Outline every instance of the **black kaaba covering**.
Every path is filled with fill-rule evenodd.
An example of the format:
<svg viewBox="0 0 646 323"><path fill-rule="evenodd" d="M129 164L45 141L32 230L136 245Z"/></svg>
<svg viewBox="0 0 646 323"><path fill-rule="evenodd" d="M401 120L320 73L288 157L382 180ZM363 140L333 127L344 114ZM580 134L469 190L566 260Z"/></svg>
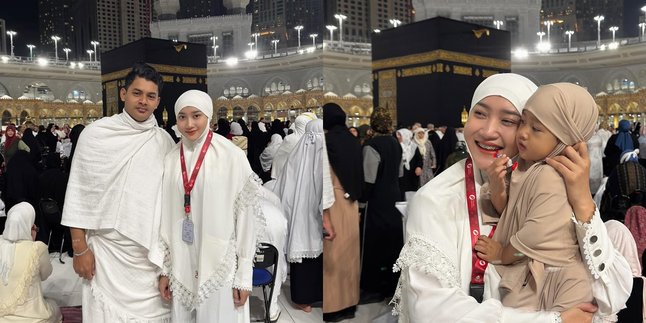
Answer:
<svg viewBox="0 0 646 323"><path fill-rule="evenodd" d="M166 111L168 119L166 123L167 128L175 123L174 104L178 97L184 92L191 89L196 89L207 92L207 57L205 45L150 38L144 38L104 53L101 60L101 66L103 97L103 115L108 116L121 112L124 104L119 97L119 91L124 85L125 77L136 62L144 62L149 64L162 74L164 83L161 93L161 101L154 114L159 124L163 123L163 112Z"/></svg>
<svg viewBox="0 0 646 323"><path fill-rule="evenodd" d="M488 76L511 70L511 41L509 32L479 25L454 20L442 17L437 17L372 34L372 58L374 105L389 108L398 125L410 126L415 122L427 123L432 122L437 125L458 126L461 122L461 113L464 108L469 109L473 93L478 84Z"/></svg>

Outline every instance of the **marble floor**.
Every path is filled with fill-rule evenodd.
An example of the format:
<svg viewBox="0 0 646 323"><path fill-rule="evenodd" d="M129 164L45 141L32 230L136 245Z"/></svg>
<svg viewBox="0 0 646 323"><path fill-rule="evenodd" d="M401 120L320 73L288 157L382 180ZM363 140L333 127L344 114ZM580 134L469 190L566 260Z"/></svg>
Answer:
<svg viewBox="0 0 646 323"><path fill-rule="evenodd" d="M81 304L81 280L74 272L72 266L72 259L64 255L62 259L66 264L60 263L58 254L51 253L51 261L54 269L52 274L43 284L43 290L45 297L56 300L59 306L77 306ZM289 299L289 278L282 287L279 302L281 309L281 315L276 323L317 323L322 322L322 308L313 308L312 313L306 313L293 307ZM395 317L390 315L391 307L384 302L358 306L356 318L342 321L348 323L390 323L396 321ZM263 315L262 292L260 288L254 288L253 294L250 299L251 313L252 321L261 320Z"/></svg>

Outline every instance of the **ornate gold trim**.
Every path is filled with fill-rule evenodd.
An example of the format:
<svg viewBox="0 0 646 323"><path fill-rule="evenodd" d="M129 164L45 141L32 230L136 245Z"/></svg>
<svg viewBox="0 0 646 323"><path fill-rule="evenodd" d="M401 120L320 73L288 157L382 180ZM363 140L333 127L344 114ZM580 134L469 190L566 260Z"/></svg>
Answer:
<svg viewBox="0 0 646 323"><path fill-rule="evenodd" d="M161 74L184 75L200 76L207 77L207 68L201 68L183 67L161 64L154 64L148 63L153 67ZM103 75L101 77L102 82L107 82L113 80L125 78L126 75L130 72L131 68L121 70L117 71Z"/></svg>
<svg viewBox="0 0 646 323"><path fill-rule="evenodd" d="M440 49L424 53L415 54L373 61L372 66L373 71L390 68L401 67L417 64L429 63L439 60L450 61L450 62L466 64L499 69L511 69L511 61L491 58L474 55L443 50Z"/></svg>

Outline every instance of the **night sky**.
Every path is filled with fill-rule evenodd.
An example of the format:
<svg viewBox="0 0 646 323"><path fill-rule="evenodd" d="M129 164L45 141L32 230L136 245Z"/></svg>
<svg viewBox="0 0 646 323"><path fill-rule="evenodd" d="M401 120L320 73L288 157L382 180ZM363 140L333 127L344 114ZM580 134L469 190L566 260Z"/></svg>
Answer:
<svg viewBox="0 0 646 323"><path fill-rule="evenodd" d="M29 56L29 51L26 45L31 43L39 47L38 30L38 0L3 0L0 10L0 18L5 20L6 24L7 30L12 30L18 32L14 39L14 51L15 55L25 56ZM9 40L7 37L7 47L9 47ZM6 34L2 36L8 37Z"/></svg>
<svg viewBox="0 0 646 323"><path fill-rule="evenodd" d="M14 50L16 55L25 56L29 56L29 51L26 45L31 43L37 46L35 54L39 51L38 22L38 0L2 0L2 6L0 9L0 18L4 19L8 30L15 30L18 34L14 38ZM639 9L646 4L646 0L624 0L624 20L625 34L636 38L638 29L637 25L639 14L645 14ZM9 41L7 38L7 46L9 46ZM8 37L6 35L1 36Z"/></svg>

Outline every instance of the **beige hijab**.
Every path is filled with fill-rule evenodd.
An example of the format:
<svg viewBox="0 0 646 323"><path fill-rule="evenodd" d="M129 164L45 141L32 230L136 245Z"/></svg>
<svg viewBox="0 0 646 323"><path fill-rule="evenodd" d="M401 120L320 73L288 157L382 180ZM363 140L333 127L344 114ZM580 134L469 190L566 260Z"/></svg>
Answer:
<svg viewBox="0 0 646 323"><path fill-rule="evenodd" d="M566 280L587 279L580 255L575 232L570 217L572 210L568 202L563 180L554 169L542 162L532 164L521 159L519 168L512 173L508 204L502 215L493 239L505 244L509 242L518 250L527 256L526 260L507 266L497 265L496 270L502 275L501 288L508 291L511 299L503 299L503 303L525 304L529 307L538 305L539 309L552 309L565 303L551 304L545 300L554 299L558 293L557 287L551 285L550 279ZM558 138L559 143L549 156L557 156L568 146L582 141L586 142L593 134L598 115L595 102L586 90L576 85L568 83L558 83L539 87L526 103L525 110L532 112L547 129ZM556 278L545 273L545 266L552 267L569 267ZM569 305L575 306L580 300L571 299ZM525 290L528 280L532 291ZM532 293L538 295L539 299L531 298ZM575 268L571 264L582 264Z"/></svg>

